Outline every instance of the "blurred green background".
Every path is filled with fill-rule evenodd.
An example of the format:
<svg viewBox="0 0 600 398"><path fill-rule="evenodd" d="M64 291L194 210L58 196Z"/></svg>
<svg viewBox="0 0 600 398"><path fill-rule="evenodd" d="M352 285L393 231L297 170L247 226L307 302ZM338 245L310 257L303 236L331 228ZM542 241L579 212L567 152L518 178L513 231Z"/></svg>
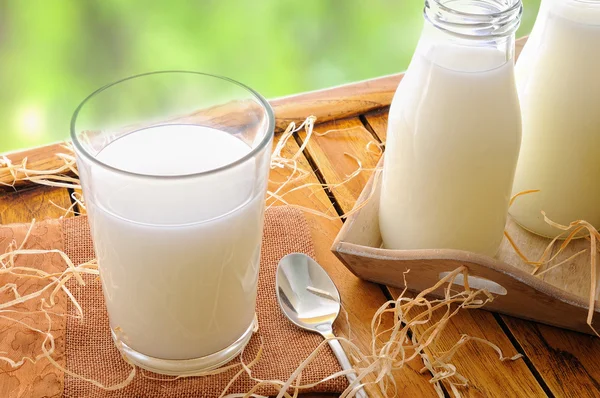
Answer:
<svg viewBox="0 0 600 398"><path fill-rule="evenodd" d="M0 0L0 152L67 139L70 118L77 105L96 88L127 76L155 70L174 69L192 70L228 76L249 85L268 98L273 98L399 72L407 67L420 34L424 0L176 0L169 1L130 0ZM524 0L525 11L518 37L530 31L541 0Z"/></svg>

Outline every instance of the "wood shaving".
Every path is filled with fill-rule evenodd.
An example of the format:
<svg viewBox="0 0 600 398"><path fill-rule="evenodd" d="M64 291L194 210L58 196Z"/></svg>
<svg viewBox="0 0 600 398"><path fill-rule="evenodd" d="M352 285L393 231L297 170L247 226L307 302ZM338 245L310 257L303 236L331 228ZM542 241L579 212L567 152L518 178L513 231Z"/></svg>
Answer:
<svg viewBox="0 0 600 398"><path fill-rule="evenodd" d="M600 334L592 324L595 310L595 300L597 288L597 261L600 238L600 233L588 222L584 220L577 220L573 221L567 225L563 225L551 220L543 210L541 212L546 223L558 229L564 231L553 238L537 261L533 261L527 258L516 244L507 231L503 231L505 236L515 251L524 262L534 266L532 274L540 277L550 271L560 266L569 262L587 251L586 249L582 250L566 259L552 265L549 264L556 259L566 248L573 239L576 239L581 231L587 231L586 239L590 242L590 290L588 302L588 313L586 322L593 332L600 338ZM539 190L530 190L517 193L510 199L511 206L517 198L523 195L539 192ZM552 257L548 258L556 242L561 239L565 239L563 241ZM548 266L545 270L538 273L542 266Z"/></svg>
<svg viewBox="0 0 600 398"><path fill-rule="evenodd" d="M13 164L11 160L4 156L0 159L0 172L7 172L14 178L11 183L0 182L2 185L14 187L18 181L28 181L36 184L76 189L81 189L73 148L70 143L63 143L63 147L66 153L58 153L55 155L65 163L62 166L48 170L38 170L28 167L28 160L26 156L19 164Z"/></svg>

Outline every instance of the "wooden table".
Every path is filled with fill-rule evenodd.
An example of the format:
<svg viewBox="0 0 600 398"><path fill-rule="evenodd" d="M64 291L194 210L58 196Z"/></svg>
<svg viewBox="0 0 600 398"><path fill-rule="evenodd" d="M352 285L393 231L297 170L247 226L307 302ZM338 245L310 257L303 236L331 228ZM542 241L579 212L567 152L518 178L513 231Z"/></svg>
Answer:
<svg viewBox="0 0 600 398"><path fill-rule="evenodd" d="M467 310L453 318L442 339L439 350L445 350L463 334L484 338L499 346L508 357L521 352L524 358L513 362L499 362L496 352L486 347L469 345L455 356L453 363L470 380L471 386L460 391L464 396L503 397L600 397L600 340L594 337L479 310ZM356 169L356 162L343 153L358 157L366 168L374 168L380 155L364 150L370 141L385 142L388 106L402 74L399 74L325 90L278 99L271 101L276 113L278 137L291 121L299 123L312 114L318 117L316 131L340 130L321 137L312 136L299 161L304 168L313 171L306 182L333 183L341 181ZM307 214L319 261L333 278L340 291L344 305L349 314L353 338L365 349L370 340L370 322L377 308L396 293L393 289L359 280L344 267L330 251L330 247L342 224L341 220L329 220L315 215ZM5 224L61 216L64 212L51 203L67 208L71 205L70 192L65 188L44 187L23 183L0 193L0 223ZM323 211L347 212L351 209L371 173L363 172L348 183L329 191L313 184L308 195L306 189L289 194L285 198L292 203ZM431 375L418 373L422 365L414 361L394 375L399 389L398 396L417 397L436 396L429 380ZM8 154L13 163L27 156L29 166L38 169L50 169L62 164L53 154L60 151L59 144ZM286 144L284 153L295 153L303 143L307 133L302 131ZM281 179L280 170L274 168L272 179ZM0 181L11 182L12 176L0 174ZM347 334L346 325L339 323L339 334ZM374 397L383 395L371 387L368 392Z"/></svg>

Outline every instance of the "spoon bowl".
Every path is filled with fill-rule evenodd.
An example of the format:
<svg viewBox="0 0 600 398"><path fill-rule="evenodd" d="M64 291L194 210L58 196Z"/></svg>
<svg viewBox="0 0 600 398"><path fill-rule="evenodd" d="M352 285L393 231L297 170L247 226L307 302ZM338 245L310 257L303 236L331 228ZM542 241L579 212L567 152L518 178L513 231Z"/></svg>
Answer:
<svg viewBox="0 0 600 398"><path fill-rule="evenodd" d="M291 322L303 329L321 334L327 341L340 364L343 370L353 370L352 366L342 347L333 333L333 324L339 314L341 307L341 301L339 293L334 283L324 269L312 258L302 253L291 253L282 258L278 265L276 277L276 293L279 304L283 312ZM356 374L354 372L345 374L350 384L356 382ZM367 398L365 391L361 388L355 391L355 397Z"/></svg>
<svg viewBox="0 0 600 398"><path fill-rule="evenodd" d="M339 314L341 306L339 293L333 282L317 262L302 253L293 253L283 257L279 264L276 277L277 297L281 308L285 315L296 325L306 330L321 333L332 329L333 323Z"/></svg>

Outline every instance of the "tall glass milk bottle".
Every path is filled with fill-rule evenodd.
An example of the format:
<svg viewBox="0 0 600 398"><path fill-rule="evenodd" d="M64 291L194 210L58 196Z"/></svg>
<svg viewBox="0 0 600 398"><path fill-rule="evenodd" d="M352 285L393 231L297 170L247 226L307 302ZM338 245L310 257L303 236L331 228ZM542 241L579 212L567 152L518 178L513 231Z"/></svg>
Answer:
<svg viewBox="0 0 600 398"><path fill-rule="evenodd" d="M520 0L426 0L424 14L426 22L413 59L396 92L390 108L380 205L380 226L384 247L392 249L418 249L441 248L459 249L491 255L496 253L502 239L521 140L521 118L514 74L515 32L519 25L523 7Z"/></svg>
<svg viewBox="0 0 600 398"><path fill-rule="evenodd" d="M564 224L582 218L600 229L600 0L543 0L540 11L532 32L517 63L516 75L523 116L523 141L515 179L514 192L538 188L540 192L520 197L510 209L510 213L521 226L535 233L550 237L558 235L561 231L545 223L541 211L545 211L552 220Z"/></svg>

